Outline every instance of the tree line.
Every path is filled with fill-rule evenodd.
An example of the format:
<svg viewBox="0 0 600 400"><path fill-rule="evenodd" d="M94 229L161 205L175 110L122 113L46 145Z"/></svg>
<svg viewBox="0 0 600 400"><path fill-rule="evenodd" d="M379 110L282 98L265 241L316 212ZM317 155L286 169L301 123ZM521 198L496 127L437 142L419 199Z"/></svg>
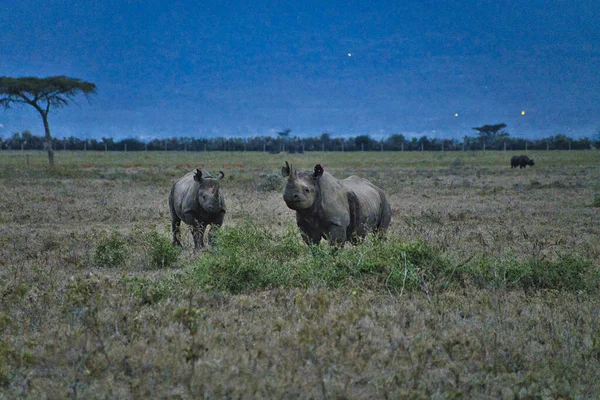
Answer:
<svg viewBox="0 0 600 400"><path fill-rule="evenodd" d="M78 95L88 96L96 93L96 84L76 78L61 76L53 76L44 78L32 77L19 78L0 76L0 106L8 110L14 105L30 105L41 115L45 133L44 137L35 136L30 131L16 132L6 140L0 139L0 149L43 149L47 151L50 166L54 165L54 150L152 151L252 151L275 152L286 151L292 153L308 151L423 151L492 150L587 149L600 147L600 131L594 141L587 138L573 139L563 134L559 134L542 139L532 140L511 137L505 130L507 124L501 123L471 128L477 132L477 137L464 136L462 140L452 139L430 138L426 136L408 138L399 132L379 141L367 135L333 138L329 132L325 132L318 136L306 138L291 137L291 129L286 129L277 133L277 137L263 136L244 138L213 138L175 137L148 141L132 138L116 141L112 138L92 139L82 139L74 137L59 139L51 135L48 119L48 115L51 109L57 109L70 105Z"/></svg>
<svg viewBox="0 0 600 400"><path fill-rule="evenodd" d="M576 150L600 148L600 137L596 139L582 138L571 138L563 134L559 134L539 139L527 139L512 137L505 133L488 135L466 136L461 139L452 139L430 138L426 136L408 138L402 134L393 134L382 140L377 140L367 135L360 135L352 137L334 137L329 133L324 133L319 136L302 138L278 135L278 137L264 136L228 138L220 137L211 138L177 137L154 139L147 141L135 138L117 140L107 137L99 139L84 139L72 136L67 138L51 138L52 150L129 151L252 151L301 153L307 151L455 151L480 150ZM5 150L9 149L38 150L45 149L47 138L43 136L37 136L26 130L22 132L15 132L10 138L0 139L0 148Z"/></svg>

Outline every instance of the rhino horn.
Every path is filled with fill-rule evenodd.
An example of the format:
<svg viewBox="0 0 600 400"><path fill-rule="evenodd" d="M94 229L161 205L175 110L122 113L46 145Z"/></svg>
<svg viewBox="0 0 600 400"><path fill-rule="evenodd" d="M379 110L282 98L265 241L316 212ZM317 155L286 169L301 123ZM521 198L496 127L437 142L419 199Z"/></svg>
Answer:
<svg viewBox="0 0 600 400"><path fill-rule="evenodd" d="M218 174L217 180L219 181L225 177L223 176L225 176L223 171L219 171L219 176Z"/></svg>

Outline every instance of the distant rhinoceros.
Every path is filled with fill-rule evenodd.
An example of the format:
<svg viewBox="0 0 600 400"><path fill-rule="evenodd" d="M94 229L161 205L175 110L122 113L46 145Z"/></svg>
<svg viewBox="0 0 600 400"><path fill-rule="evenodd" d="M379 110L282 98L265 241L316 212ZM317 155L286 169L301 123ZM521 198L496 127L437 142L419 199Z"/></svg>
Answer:
<svg viewBox="0 0 600 400"><path fill-rule="evenodd" d="M528 165L533 166L534 164L534 160L525 155L521 155L519 156L513 156L511 159L511 169L514 168L518 167L520 168L524 168Z"/></svg>
<svg viewBox="0 0 600 400"><path fill-rule="evenodd" d="M391 218L391 208L387 198L383 191L367 180L356 176L351 176L343 180L339 180L324 170L321 165L317 164L312 172L296 172L287 162L281 171L283 176L288 178L283 197L288 207L296 212L296 221L302 232L302 238L308 244L318 244L322 238L327 239L330 245L342 245L347 241L354 243L365 237L368 232L384 233L388 228Z"/></svg>
<svg viewBox="0 0 600 400"><path fill-rule="evenodd" d="M221 170L217 178L212 177L208 172L195 169L173 183L169 198L169 205L172 222L173 245L182 246L178 238L180 222L183 221L192 227L192 234L195 247L204 246L204 233L207 225L212 225L208 237L209 244L216 229L222 225L225 213L225 201L219 190L219 184L224 175Z"/></svg>

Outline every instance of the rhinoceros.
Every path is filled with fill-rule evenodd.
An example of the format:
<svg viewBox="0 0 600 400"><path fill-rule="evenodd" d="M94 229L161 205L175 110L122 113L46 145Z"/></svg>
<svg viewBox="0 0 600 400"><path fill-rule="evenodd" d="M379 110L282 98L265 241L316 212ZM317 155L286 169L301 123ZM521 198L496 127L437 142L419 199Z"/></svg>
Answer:
<svg viewBox="0 0 600 400"><path fill-rule="evenodd" d="M534 164L534 160L525 155L520 155L522 156L513 156L511 159L511 169L514 168L518 167L520 168L524 168L528 165L533 166Z"/></svg>
<svg viewBox="0 0 600 400"><path fill-rule="evenodd" d="M321 165L317 164L312 172L296 172L286 160L285 166L281 168L282 177L288 177L283 197L286 204L289 208L296 211L296 222L302 233L302 238L308 244L318 244L323 237L328 241L330 245L342 245L346 242L356 243L370 232L385 233L391 221L391 209L388 199L382 190L367 180L356 176L351 176L340 181L324 170Z"/></svg>
<svg viewBox="0 0 600 400"><path fill-rule="evenodd" d="M213 234L222 224L226 212L225 201L219 190L220 182L224 175L221 170L215 179L208 172L195 169L174 182L169 197L169 205L172 223L173 245L182 246L178 238L180 223L182 221L191 226L195 249L204 246L204 233L206 228L210 223L211 227L208 237L208 243L211 243Z"/></svg>

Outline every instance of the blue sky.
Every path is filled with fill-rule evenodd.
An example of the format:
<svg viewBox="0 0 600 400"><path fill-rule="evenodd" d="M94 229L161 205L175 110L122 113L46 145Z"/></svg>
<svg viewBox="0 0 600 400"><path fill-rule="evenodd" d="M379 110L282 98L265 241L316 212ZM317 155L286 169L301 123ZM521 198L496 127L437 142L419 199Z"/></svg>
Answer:
<svg viewBox="0 0 600 400"><path fill-rule="evenodd" d="M299 136L367 134L379 138L395 133L435 137L460 137L474 134L473 126L505 122L511 135L534 138L563 132L575 137L595 135L600 129L600 1L487 1L333 2L323 1L281 2L224 0L218 2L158 1L60 1L4 0L0 5L0 76L36 76L67 75L96 83L99 92L87 102L82 96L74 106L50 112L50 124L54 136L109 137L233 136L268 135L287 128ZM0 136L27 129L39 135L43 132L41 120L32 108L23 106L0 112Z"/></svg>

